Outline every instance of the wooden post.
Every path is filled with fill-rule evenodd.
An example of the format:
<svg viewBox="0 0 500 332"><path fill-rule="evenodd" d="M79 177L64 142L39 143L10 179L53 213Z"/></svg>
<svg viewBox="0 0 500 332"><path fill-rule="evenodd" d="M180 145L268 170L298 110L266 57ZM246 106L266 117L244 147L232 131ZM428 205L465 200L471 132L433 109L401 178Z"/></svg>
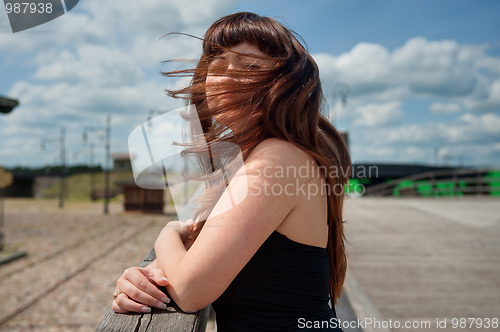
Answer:
<svg viewBox="0 0 500 332"><path fill-rule="evenodd" d="M1 252L4 248L5 240L5 236L4 209L4 188L5 188L12 184L13 180L13 176L12 173L4 171L4 169L0 168L0 250Z"/></svg>
<svg viewBox="0 0 500 332"><path fill-rule="evenodd" d="M3 251L4 249L4 243L5 239L4 230L4 192L3 187L0 187L0 251Z"/></svg>

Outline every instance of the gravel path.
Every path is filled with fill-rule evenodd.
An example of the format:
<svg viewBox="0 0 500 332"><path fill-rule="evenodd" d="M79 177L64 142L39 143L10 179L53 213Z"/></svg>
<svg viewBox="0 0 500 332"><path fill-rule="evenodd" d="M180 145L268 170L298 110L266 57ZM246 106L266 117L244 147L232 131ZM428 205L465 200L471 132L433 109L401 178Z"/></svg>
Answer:
<svg viewBox="0 0 500 332"><path fill-rule="evenodd" d="M167 216L131 214L124 214L120 203L115 203L110 206L110 215L104 216L101 203L89 203L67 204L63 210L57 209L57 201L51 200L7 199L5 203L5 223L7 248L25 249L29 256L0 266L0 331L93 331L108 309L111 303L116 280L125 268L138 264L151 248L157 235L167 220Z"/></svg>

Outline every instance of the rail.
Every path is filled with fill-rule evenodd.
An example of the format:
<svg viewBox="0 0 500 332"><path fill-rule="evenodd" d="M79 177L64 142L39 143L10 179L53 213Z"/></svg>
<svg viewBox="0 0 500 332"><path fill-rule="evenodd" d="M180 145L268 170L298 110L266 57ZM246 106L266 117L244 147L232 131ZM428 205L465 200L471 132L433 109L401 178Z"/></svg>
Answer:
<svg viewBox="0 0 500 332"><path fill-rule="evenodd" d="M164 310L152 308L151 313L145 314L134 313L126 314L117 314L110 308L102 320L96 328L96 332L127 332L131 331L138 332L177 332L181 331L192 332L201 332L205 331L210 312L210 305L195 313L183 313L172 301L168 308ZM156 258L154 250L151 250L139 266L144 267Z"/></svg>
<svg viewBox="0 0 500 332"><path fill-rule="evenodd" d="M487 174L500 173L498 170L490 170L465 168L463 169L456 169L426 172L407 177L396 179L392 181L367 187L364 194L368 196L391 196L396 194L402 196L429 196L452 195L500 195L500 178L498 175L489 177Z"/></svg>

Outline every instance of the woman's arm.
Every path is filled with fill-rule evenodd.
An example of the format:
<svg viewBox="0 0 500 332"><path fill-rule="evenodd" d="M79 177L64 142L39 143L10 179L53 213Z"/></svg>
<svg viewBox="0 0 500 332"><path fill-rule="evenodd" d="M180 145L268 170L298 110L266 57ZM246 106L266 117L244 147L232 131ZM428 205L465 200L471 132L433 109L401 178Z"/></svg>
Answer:
<svg viewBox="0 0 500 332"><path fill-rule="evenodd" d="M162 309L166 309L166 303L170 303L170 299L157 287L169 285L163 270L159 269L156 259L143 268L137 267L133 267L126 269L118 280L116 288L120 293L114 300L112 304L112 308L116 313L139 312L147 313L151 311L150 307L154 307ZM179 234L184 243L184 246L188 249L192 244L192 240L191 236L192 230L192 222L185 222L179 229ZM169 228L173 225L178 225L179 222L169 222Z"/></svg>
<svg viewBox="0 0 500 332"><path fill-rule="evenodd" d="M189 250L184 247L180 227L164 227L155 244L158 267L164 271L169 281L167 291L181 309L187 312L193 312L203 308L219 297L267 238L280 224L297 204L296 185L297 179L286 176L278 177L272 172L281 167L299 167L304 160L304 153L290 143L275 139L271 139L261 143L247 160L246 167L236 173L230 184L215 206L198 237ZM241 201L234 207L233 201Z"/></svg>

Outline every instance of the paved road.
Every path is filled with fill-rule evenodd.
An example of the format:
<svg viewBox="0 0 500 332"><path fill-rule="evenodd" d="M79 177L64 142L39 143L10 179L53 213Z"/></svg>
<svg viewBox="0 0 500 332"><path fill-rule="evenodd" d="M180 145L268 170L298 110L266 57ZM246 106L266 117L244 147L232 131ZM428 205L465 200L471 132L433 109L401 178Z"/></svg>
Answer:
<svg viewBox="0 0 500 332"><path fill-rule="evenodd" d="M367 297L368 304L372 304L380 319L397 321L402 325L407 321L416 326L430 321L432 328L391 329L409 331L492 331L500 328L478 328L479 324L493 318L500 320L500 198L467 198L414 199L410 198L399 199L375 198L350 199L346 203L346 229L348 244L350 271ZM470 318L465 323L466 328L460 328L460 321L452 321L453 318ZM435 326L438 319L441 329ZM453 323L458 323L458 328L453 328Z"/></svg>

